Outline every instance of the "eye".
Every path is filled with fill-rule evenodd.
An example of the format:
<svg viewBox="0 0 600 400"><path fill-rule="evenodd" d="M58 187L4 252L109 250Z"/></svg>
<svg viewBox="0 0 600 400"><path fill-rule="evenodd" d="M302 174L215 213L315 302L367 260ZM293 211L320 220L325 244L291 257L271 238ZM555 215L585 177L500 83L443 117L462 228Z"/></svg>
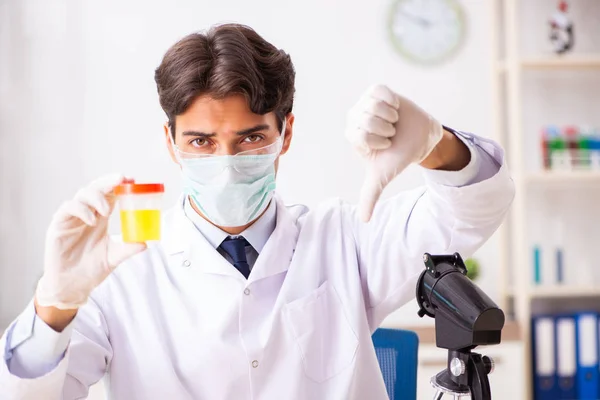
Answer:
<svg viewBox="0 0 600 400"><path fill-rule="evenodd" d="M264 138L260 135L254 134L252 134L245 137L244 140L247 143L256 143L262 140Z"/></svg>
<svg viewBox="0 0 600 400"><path fill-rule="evenodd" d="M191 144L195 147L203 147L207 145L208 144L208 140L205 138L197 138L193 140L189 143Z"/></svg>

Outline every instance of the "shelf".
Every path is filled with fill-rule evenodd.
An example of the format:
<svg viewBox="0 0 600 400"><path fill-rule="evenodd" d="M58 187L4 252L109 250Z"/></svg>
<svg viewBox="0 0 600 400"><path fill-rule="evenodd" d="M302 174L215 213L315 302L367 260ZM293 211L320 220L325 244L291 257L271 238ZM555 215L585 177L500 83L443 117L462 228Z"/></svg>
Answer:
<svg viewBox="0 0 600 400"><path fill-rule="evenodd" d="M540 56L538 57L528 57L520 60L517 65L524 69L600 69L600 55L591 54L589 55ZM515 64L511 64L506 60L502 59L497 61L495 67L497 72L501 74L507 72L509 66Z"/></svg>
<svg viewBox="0 0 600 400"><path fill-rule="evenodd" d="M550 285L546 286L534 286L530 288L529 296L528 297L532 299L539 298L572 298L583 297L587 298L592 297L600 297L600 286L565 286ZM516 295L515 291L511 289L506 292L506 295L514 298Z"/></svg>
<svg viewBox="0 0 600 400"><path fill-rule="evenodd" d="M541 286L531 288L530 297L533 298L565 298L588 297L600 297L600 286Z"/></svg>
<svg viewBox="0 0 600 400"><path fill-rule="evenodd" d="M531 172L526 174L525 177L526 182L533 183L585 183L598 181L600 184L600 171L541 171L537 172Z"/></svg>
<svg viewBox="0 0 600 400"><path fill-rule="evenodd" d="M529 58L523 59L520 63L521 67L525 69L545 69L549 68L558 69L581 68L600 68L600 55L566 55L564 56L548 56Z"/></svg>

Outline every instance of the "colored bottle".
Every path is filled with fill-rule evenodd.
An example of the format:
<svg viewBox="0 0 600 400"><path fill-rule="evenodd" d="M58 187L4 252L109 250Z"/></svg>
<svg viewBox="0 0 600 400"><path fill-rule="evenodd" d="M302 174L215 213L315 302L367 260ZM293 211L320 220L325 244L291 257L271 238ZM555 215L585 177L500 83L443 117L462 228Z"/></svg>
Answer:
<svg viewBox="0 0 600 400"><path fill-rule="evenodd" d="M587 170L591 168L591 154L593 142L593 129L588 126L580 127L579 142L579 156L580 168Z"/></svg>
<svg viewBox="0 0 600 400"><path fill-rule="evenodd" d="M547 133L549 137L549 147L550 165L551 169L558 169L564 166L564 158L566 147L566 143L564 139L560 133L560 128L553 126L549 126L547 129Z"/></svg>
<svg viewBox="0 0 600 400"><path fill-rule="evenodd" d="M546 171L550 169L550 149L549 142L550 144L548 130L544 127L541 132L540 139L541 137L541 145L542 163L543 167Z"/></svg>
<svg viewBox="0 0 600 400"><path fill-rule="evenodd" d="M590 165L593 170L600 170L600 129L598 127L592 131L590 143Z"/></svg>
<svg viewBox="0 0 600 400"><path fill-rule="evenodd" d="M573 126L568 126L563 129L566 146L568 152L566 153L567 161L566 159L567 166L571 169L579 169L579 141L580 143L579 135L579 131L577 127Z"/></svg>
<svg viewBox="0 0 600 400"><path fill-rule="evenodd" d="M565 279L564 278L564 269L563 258L563 254L562 247L561 249L560 247L556 249L556 270L557 282L560 283L564 283Z"/></svg>
<svg viewBox="0 0 600 400"><path fill-rule="evenodd" d="M540 284L541 282L541 252L539 246L535 245L533 251L534 275L534 283L536 284Z"/></svg>

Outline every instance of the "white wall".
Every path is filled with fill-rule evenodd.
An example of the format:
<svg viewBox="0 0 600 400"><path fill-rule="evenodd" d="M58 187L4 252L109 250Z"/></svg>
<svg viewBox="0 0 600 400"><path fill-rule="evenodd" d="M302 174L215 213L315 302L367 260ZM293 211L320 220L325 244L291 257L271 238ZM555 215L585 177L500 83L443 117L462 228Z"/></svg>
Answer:
<svg viewBox="0 0 600 400"><path fill-rule="evenodd" d="M164 117L157 100L153 74L164 52L176 39L217 22L228 21L247 23L276 45L289 51L297 69L296 128L292 149L282 160L278 189L289 203L303 202L311 206L333 195L355 202L363 174L362 166L343 137L345 113L366 87L375 82L385 83L419 103L445 124L487 136L492 132L489 2L478 0L462 0L470 23L467 43L457 58L440 67L424 69L410 66L394 53L386 38L385 26L389 0L353 1L344 0L264 1L134 1L0 0L0 330L26 305L42 269L44 231L54 209L87 181L107 172L120 171L141 180L164 181L168 190L166 204L172 203L179 191L178 171L170 161L164 147L161 127ZM481 283L494 297L496 293L497 249L493 240L479 252L485 270ZM422 183L420 173L414 168L395 182L387 194ZM392 317L392 322L415 322L415 311L411 308Z"/></svg>

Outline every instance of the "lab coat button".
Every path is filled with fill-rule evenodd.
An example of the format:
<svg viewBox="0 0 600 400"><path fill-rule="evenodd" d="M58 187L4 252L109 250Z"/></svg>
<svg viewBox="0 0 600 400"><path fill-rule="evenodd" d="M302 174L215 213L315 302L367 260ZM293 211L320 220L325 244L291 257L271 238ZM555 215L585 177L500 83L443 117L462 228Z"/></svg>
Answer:
<svg viewBox="0 0 600 400"><path fill-rule="evenodd" d="M253 368L257 368L259 364L257 360L253 360L252 362L252 366Z"/></svg>
<svg viewBox="0 0 600 400"><path fill-rule="evenodd" d="M250 291L247 287L244 291L245 296L246 295L249 295L250 293Z"/></svg>
<svg viewBox="0 0 600 400"><path fill-rule="evenodd" d="M191 263L189 260L185 260L182 262L182 266L185 267L190 267Z"/></svg>

